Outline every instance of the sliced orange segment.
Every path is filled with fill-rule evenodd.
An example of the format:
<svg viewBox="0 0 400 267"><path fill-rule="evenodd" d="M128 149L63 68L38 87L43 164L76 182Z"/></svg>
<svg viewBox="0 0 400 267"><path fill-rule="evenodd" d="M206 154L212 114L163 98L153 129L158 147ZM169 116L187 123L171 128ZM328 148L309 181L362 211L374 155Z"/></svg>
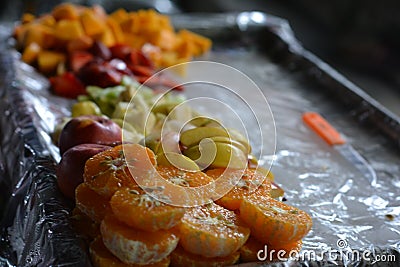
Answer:
<svg viewBox="0 0 400 267"><path fill-rule="evenodd" d="M302 245L302 241L301 240L291 243L280 245L268 245L258 241L257 239L252 236L246 242L240 249L240 258L241 262L248 262L267 261L269 262L277 260L282 260L291 256L295 253L299 253L301 249Z"/></svg>
<svg viewBox="0 0 400 267"><path fill-rule="evenodd" d="M225 257L237 251L246 241L251 231L243 224L238 216L232 211L230 211L214 203L211 203L206 205L195 207L188 210L182 220L181 224L179 225L180 237L180 243L185 250L192 253L206 257Z"/></svg>
<svg viewBox="0 0 400 267"><path fill-rule="evenodd" d="M172 183L180 186L189 187L197 187L206 185L212 183L214 180L210 177L204 173L199 171L195 172L190 172L184 171L172 166L157 166L157 172L165 179Z"/></svg>
<svg viewBox="0 0 400 267"><path fill-rule="evenodd" d="M240 207L240 216L250 227L252 234L261 242L274 245L277 244L293 243L303 238L310 230L312 226L312 218L304 211L281 202L272 198L267 199L254 195L243 200Z"/></svg>
<svg viewBox="0 0 400 267"><path fill-rule="evenodd" d="M170 263L170 259L171 258L167 257L158 262L151 264L147 265L129 264L124 263L112 254L104 245L102 240L100 236L90 244L89 251L93 265L96 267L137 267L141 266L146 267L168 267Z"/></svg>
<svg viewBox="0 0 400 267"><path fill-rule="evenodd" d="M90 189L88 185L83 183L77 187L75 191L76 207L78 209L85 214L91 219L96 222L100 223L107 213L109 213L111 210L108 200L101 196L91 189Z"/></svg>
<svg viewBox="0 0 400 267"><path fill-rule="evenodd" d="M157 166L157 173L161 180L165 180L169 182L165 184L165 196L170 199L172 203L178 206L187 206L185 207L200 205L212 202L215 187L214 180L203 172L199 171L191 172L193 171L184 171L172 166Z"/></svg>
<svg viewBox="0 0 400 267"><path fill-rule="evenodd" d="M237 181L237 177L241 177L231 190L221 198L215 201L218 205L222 206L230 210L238 210L243 199L253 194L256 194L260 196L269 196L271 191L271 184L270 180L266 178L264 174L253 169L247 169L243 172L242 170L233 170L227 169L220 168L207 171L206 174L210 176L215 179L217 179L223 176L233 180L231 182Z"/></svg>
<svg viewBox="0 0 400 267"><path fill-rule="evenodd" d="M164 203L152 197L140 188L138 187L134 189L125 188L117 191L111 199L110 204L116 218L120 221L135 228L147 231L157 231L163 229L169 229L179 223L185 212L185 208L181 207L173 206Z"/></svg>
<svg viewBox="0 0 400 267"><path fill-rule="evenodd" d="M147 162L147 159L140 159L139 161L137 157L147 155L149 160L155 165L155 155L151 150L137 144L127 144L123 145L120 145L96 155L88 160L85 165L84 180L91 188L99 194L109 199L111 198L116 191L123 187L129 187L136 186L136 183L129 170L128 165L136 167L140 169L141 168L140 163ZM147 153L142 153L143 149Z"/></svg>
<svg viewBox="0 0 400 267"><path fill-rule="evenodd" d="M172 233L167 231L147 232L138 230L125 225L112 216L106 216L100 226L103 242L107 249L124 263L131 264L152 264L160 261L167 257L176 247L179 240L177 236Z"/></svg>
<svg viewBox="0 0 400 267"><path fill-rule="evenodd" d="M230 266L234 264L239 260L240 254L238 251L231 254L225 257L208 258L190 253L186 251L179 245L171 254L170 259L171 257L171 266L178 267L189 267L187 266L196 267L211 267Z"/></svg>

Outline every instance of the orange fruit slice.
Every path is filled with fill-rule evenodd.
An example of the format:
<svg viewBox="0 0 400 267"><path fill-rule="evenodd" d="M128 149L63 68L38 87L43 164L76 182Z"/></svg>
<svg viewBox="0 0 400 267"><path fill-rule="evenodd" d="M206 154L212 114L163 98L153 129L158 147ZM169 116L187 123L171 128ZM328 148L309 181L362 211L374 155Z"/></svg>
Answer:
<svg viewBox="0 0 400 267"><path fill-rule="evenodd" d="M192 208L186 212L179 227L180 235L180 243L185 250L194 254L206 257L226 257L239 249L246 241L251 231L243 224L238 216L232 211L230 211L214 203L204 205Z"/></svg>
<svg viewBox="0 0 400 267"><path fill-rule="evenodd" d="M170 263L170 259L171 258L167 257L158 262L151 264L147 265L129 264L124 263L112 254L104 245L102 240L100 236L91 243L89 248L89 252L92 262L95 267L137 267L141 266L146 267L168 267Z"/></svg>
<svg viewBox="0 0 400 267"><path fill-rule="evenodd" d="M185 212L185 208L181 207L173 206L164 203L154 198L149 195L139 187L134 189L125 188L116 192L111 199L110 204L116 218L120 221L130 226L146 231L157 231L163 229L169 229L179 223Z"/></svg>
<svg viewBox="0 0 400 267"><path fill-rule="evenodd" d="M152 264L160 261L167 257L176 247L179 240L177 236L172 233L167 231L147 232L138 230L125 225L112 216L106 216L103 220L100 226L103 242L107 249L121 261L128 264Z"/></svg>
<svg viewBox="0 0 400 267"><path fill-rule="evenodd" d="M163 178L172 183L176 185L187 187L197 187L206 185L212 183L214 180L206 174L200 171L194 172L190 172L184 171L172 166L157 166L157 171Z"/></svg>
<svg viewBox="0 0 400 267"><path fill-rule="evenodd" d="M142 159L138 160L138 157L147 156L151 163L155 164L155 154L149 149L137 144L123 144L125 145L120 145L108 150L97 154L88 160L85 165L84 177L84 181L88 184L90 188L109 200L116 191L123 187L129 187L136 186L136 183L129 170L129 166L141 169L140 163L147 162L147 159Z"/></svg>
<svg viewBox="0 0 400 267"><path fill-rule="evenodd" d="M249 225L253 236L261 242L273 245L279 244L292 243L302 239L310 230L312 226L312 218L304 211L281 202L272 198L265 199L254 195L243 200L240 207L240 216L247 225Z"/></svg>
<svg viewBox="0 0 400 267"><path fill-rule="evenodd" d="M300 240L293 243L284 244L280 245L268 245L258 241L257 239L252 236L246 242L240 249L240 258L241 262L252 262L265 261L270 262L278 260L282 260L290 257L291 256L295 256L294 254L300 252L302 245L302 241Z"/></svg>
<svg viewBox="0 0 400 267"><path fill-rule="evenodd" d="M238 251L231 254L225 257L208 258L190 253L186 251L179 245L171 254L170 259L171 257L171 266L178 267L185 267L189 266L194 267L211 267L230 266L234 264L239 260L240 254Z"/></svg>
<svg viewBox="0 0 400 267"><path fill-rule="evenodd" d="M111 211L110 205L108 200L98 194L94 191L86 184L82 183L76 188L75 192L76 204L76 208L80 210L81 212L85 214L91 219L96 222L100 223L104 216Z"/></svg>
<svg viewBox="0 0 400 267"><path fill-rule="evenodd" d="M228 179L233 179L232 182L236 181L235 177L241 177L231 190L221 198L215 201L217 204L230 210L238 210L243 199L244 198L254 194L261 196L269 196L271 191L271 183L269 179L267 179L265 175L260 172L258 172L254 169L247 169L243 172L242 170L233 170L227 169L219 168L207 171L206 174L210 176L215 179L217 179L223 175L228 177Z"/></svg>

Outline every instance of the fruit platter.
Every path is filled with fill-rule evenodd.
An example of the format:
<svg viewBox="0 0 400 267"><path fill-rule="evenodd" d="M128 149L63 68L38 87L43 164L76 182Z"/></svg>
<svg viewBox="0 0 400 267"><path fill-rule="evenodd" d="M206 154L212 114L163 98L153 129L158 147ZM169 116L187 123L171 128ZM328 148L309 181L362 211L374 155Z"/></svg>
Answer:
<svg viewBox="0 0 400 267"><path fill-rule="evenodd" d="M4 111L1 155L9 153L10 157L1 164L3 192L1 203L4 207L0 262L6 266L206 266L315 264L365 262L383 259L392 263L400 260L397 226L399 222L398 197L398 158L388 143L400 139L398 119L333 70L298 44L283 20L258 12L216 15L205 21L204 17L179 15L169 17L152 10L127 11L122 8L108 14L101 6L83 6L66 3L56 6L48 13L39 15L25 14L18 23L12 25L1 59ZM355 147L372 139L378 148L369 145L362 151L367 163L376 165L377 180L372 183L346 159L326 145L301 119L301 114L311 109L327 115L330 121L342 130ZM328 92L332 88L341 88L356 107L356 119L368 110L374 110L363 121L375 122L373 134L356 127L344 104L339 110L333 102L319 91L321 87ZM366 251L376 257L347 258ZM261 57L260 43L265 44L266 56ZM379 166L376 160L386 158L385 164ZM255 33L260 29L266 33L262 36ZM384 116L386 124L376 122Z"/></svg>

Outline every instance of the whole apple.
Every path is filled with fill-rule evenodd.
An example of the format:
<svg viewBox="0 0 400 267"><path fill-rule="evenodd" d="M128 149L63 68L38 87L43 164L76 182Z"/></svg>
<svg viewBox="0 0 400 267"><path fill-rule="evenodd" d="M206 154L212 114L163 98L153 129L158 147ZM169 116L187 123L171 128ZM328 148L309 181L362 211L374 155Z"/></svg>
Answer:
<svg viewBox="0 0 400 267"><path fill-rule="evenodd" d="M123 141L122 140L122 130L119 125L114 122L110 119L103 117L92 115L85 115L74 118L67 123L63 128L60 134L59 141L58 143L61 155L70 148L79 144L101 144L105 145Z"/></svg>
<svg viewBox="0 0 400 267"><path fill-rule="evenodd" d="M83 176L85 164L88 159L97 154L112 147L109 146L97 144L79 144L67 150L63 155L61 160L56 169L57 181L59 187L62 193L67 197L73 200L75 199L75 188L83 182Z"/></svg>

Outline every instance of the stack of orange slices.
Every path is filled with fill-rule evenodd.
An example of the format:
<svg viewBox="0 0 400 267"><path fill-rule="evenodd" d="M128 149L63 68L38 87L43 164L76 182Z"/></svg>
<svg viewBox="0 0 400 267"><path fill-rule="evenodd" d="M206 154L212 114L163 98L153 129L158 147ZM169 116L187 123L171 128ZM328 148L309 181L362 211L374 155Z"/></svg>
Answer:
<svg viewBox="0 0 400 267"><path fill-rule="evenodd" d="M148 157L156 172L167 181L173 181L179 174L180 186L195 187L212 183L222 174L236 176L237 170L214 169L205 171L185 172L172 166L158 166L153 152L147 148L137 144L123 144L100 153L89 159L86 163L83 183L76 188L76 208L74 212L78 222L74 224L79 232L86 235L90 241L89 250L94 266L226 266L241 262L251 262L258 261L257 254L267 245L269 250L282 250L287 256L291 252L301 250L302 238L310 231L312 224L311 218L306 212L286 204L271 197L271 181L254 169L246 169L239 180L227 194L220 198L202 205L191 207L176 206L151 196L138 184L129 170L129 164L134 164L136 168L140 168L143 157ZM250 192L249 182L254 184L256 180L257 187L254 192ZM128 153L130 158L126 159Z"/></svg>

